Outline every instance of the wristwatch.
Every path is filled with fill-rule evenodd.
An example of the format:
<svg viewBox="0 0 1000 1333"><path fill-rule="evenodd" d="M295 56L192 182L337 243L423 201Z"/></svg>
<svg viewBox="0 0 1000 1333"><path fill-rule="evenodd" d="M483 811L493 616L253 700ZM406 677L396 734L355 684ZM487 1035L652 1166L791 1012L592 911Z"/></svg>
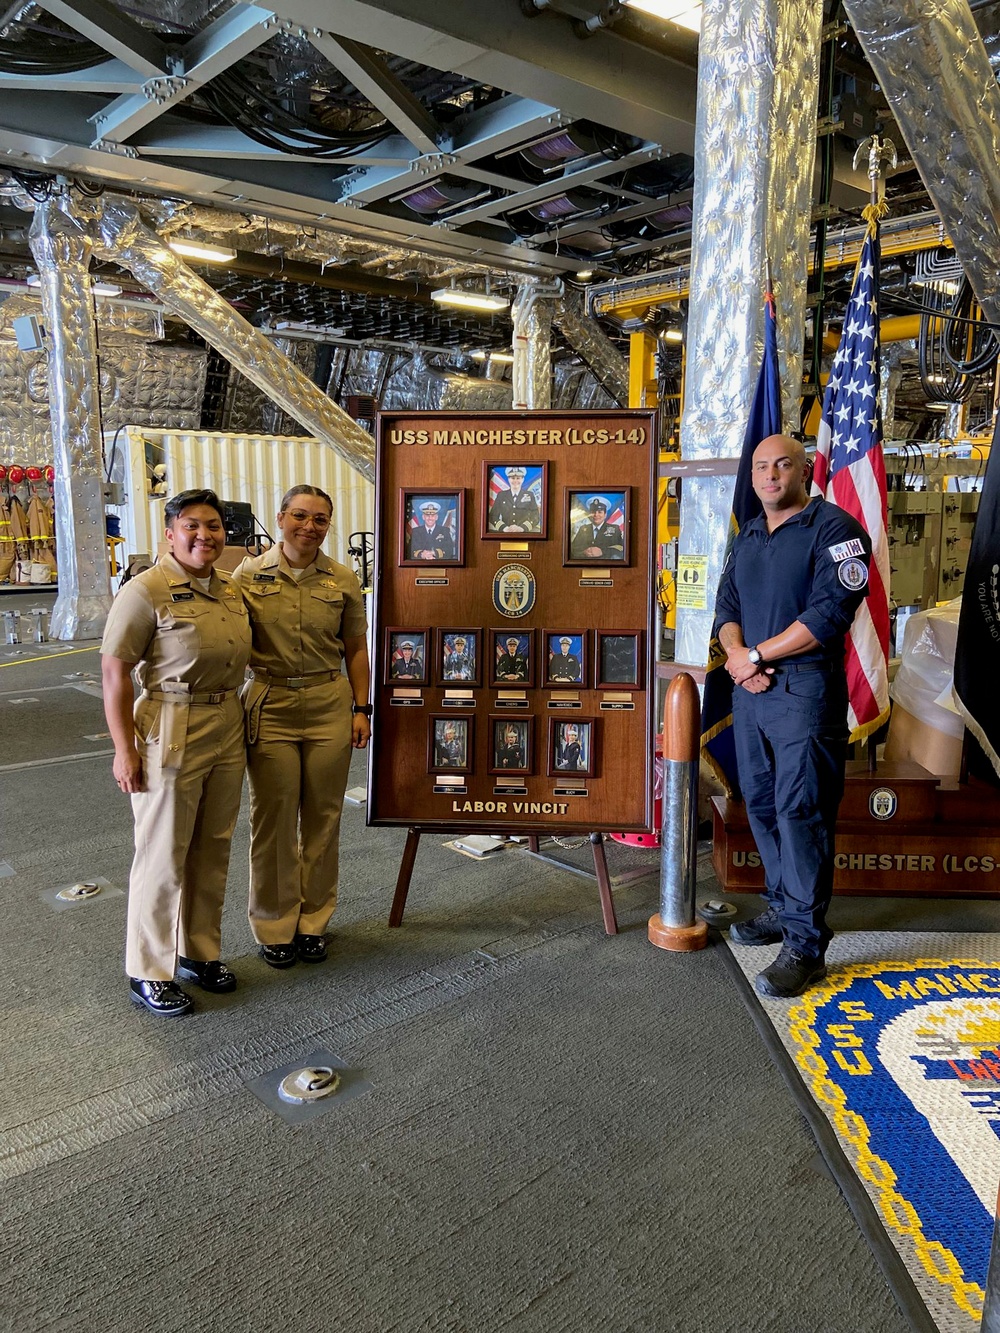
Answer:
<svg viewBox="0 0 1000 1333"><path fill-rule="evenodd" d="M748 648L748 661L755 666L760 666L763 662L764 659L756 646Z"/></svg>
<svg viewBox="0 0 1000 1333"><path fill-rule="evenodd" d="M352 705L352 715L362 715L369 719L372 716L373 708L371 704L360 705L354 702Z"/></svg>

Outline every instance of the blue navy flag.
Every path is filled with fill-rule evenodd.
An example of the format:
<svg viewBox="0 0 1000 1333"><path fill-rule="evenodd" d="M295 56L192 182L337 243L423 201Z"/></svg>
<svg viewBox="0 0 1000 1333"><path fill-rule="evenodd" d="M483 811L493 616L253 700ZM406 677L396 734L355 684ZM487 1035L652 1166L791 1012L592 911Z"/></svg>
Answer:
<svg viewBox="0 0 1000 1333"><path fill-rule="evenodd" d="M979 742L1000 777L1000 712L996 704L997 680L1000 675L1000 420L999 416L986 468L964 583L956 648L954 691L960 712L967 727Z"/></svg>
<svg viewBox="0 0 1000 1333"><path fill-rule="evenodd" d="M852 741L864 739L888 719L889 562L886 514L886 484L879 405L879 206L864 209L868 230L858 262L840 342L827 385L817 440L812 491L844 509L863 525L873 543L867 597L860 606L847 639L845 657L849 697L849 721Z"/></svg>
<svg viewBox="0 0 1000 1333"><path fill-rule="evenodd" d="M752 456L761 441L782 431L781 395L777 348L775 302L769 290L765 299L765 319L763 356L744 439L734 490L733 505L726 559L735 537L741 528L763 511L752 485ZM726 655L717 638L713 636L710 646L703 700L701 745L703 755L732 798L739 795L735 750L732 728L732 681L725 668Z"/></svg>

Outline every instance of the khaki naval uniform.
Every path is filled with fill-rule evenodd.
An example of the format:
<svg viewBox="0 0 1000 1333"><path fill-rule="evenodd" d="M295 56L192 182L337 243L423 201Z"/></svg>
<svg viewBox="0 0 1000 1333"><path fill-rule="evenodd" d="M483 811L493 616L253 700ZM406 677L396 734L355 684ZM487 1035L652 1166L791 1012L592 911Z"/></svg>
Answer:
<svg viewBox="0 0 1000 1333"><path fill-rule="evenodd" d="M243 694L247 718L248 766L251 797L251 828L249 921L258 944L286 944L297 934L322 935L336 907L339 863L339 827L352 750L352 689L341 669L345 639L363 636L367 628L362 593L352 570L320 553L297 581L277 544L261 556L245 559L233 574L247 601L253 635L251 662L254 679Z"/></svg>
<svg viewBox="0 0 1000 1333"><path fill-rule="evenodd" d="M245 763L242 710L238 695L250 653L251 635L244 601L229 576L212 573L208 593L168 554L157 565L132 579L117 595L109 613L101 649L102 654L138 664L136 673L142 690L133 715L146 790L131 795L135 825L135 852L129 883L126 971L131 978L172 980L178 954L201 962L220 958L221 920L231 840L239 809Z"/></svg>

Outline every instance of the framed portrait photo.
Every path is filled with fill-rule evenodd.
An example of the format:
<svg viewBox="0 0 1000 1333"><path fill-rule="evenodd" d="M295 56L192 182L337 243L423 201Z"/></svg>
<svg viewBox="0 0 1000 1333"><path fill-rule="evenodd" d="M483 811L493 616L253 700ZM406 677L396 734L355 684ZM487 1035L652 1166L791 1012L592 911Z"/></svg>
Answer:
<svg viewBox="0 0 1000 1333"><path fill-rule="evenodd" d="M509 627L489 630L489 685L499 688L533 687L535 683L535 631Z"/></svg>
<svg viewBox="0 0 1000 1333"><path fill-rule="evenodd" d="M542 685L548 687L573 686L587 687L587 630L543 630L543 654Z"/></svg>
<svg viewBox="0 0 1000 1333"><path fill-rule="evenodd" d="M564 487L564 565L574 566L599 565L627 565L629 561L630 488L604 486L584 489Z"/></svg>
<svg viewBox="0 0 1000 1333"><path fill-rule="evenodd" d="M429 773L467 773L472 771L473 754L474 720L471 716L451 715L432 715L428 720L428 754L427 767Z"/></svg>
<svg viewBox="0 0 1000 1333"><path fill-rule="evenodd" d="M521 775L531 773L533 766L533 741L534 719L530 717L494 716L490 716L490 752L489 773Z"/></svg>
<svg viewBox="0 0 1000 1333"><path fill-rule="evenodd" d="M399 512L399 551L398 562L400 566L454 566L464 564L464 493L462 489L432 491L403 488L400 493Z"/></svg>
<svg viewBox="0 0 1000 1333"><path fill-rule="evenodd" d="M482 490L483 499L481 535L483 539L499 539L505 537L516 539L544 539L547 534L547 467L545 463L512 460L508 462L484 462Z"/></svg>
<svg viewBox="0 0 1000 1333"><path fill-rule="evenodd" d="M595 755L594 751L595 731L594 720L589 718L564 718L550 717L549 722L548 751L548 772L550 776L593 777L595 772Z"/></svg>
<svg viewBox="0 0 1000 1333"><path fill-rule="evenodd" d="M442 629L437 630L437 681L443 685L480 685L482 680L482 660L481 643L482 631L478 629Z"/></svg>
<svg viewBox="0 0 1000 1333"><path fill-rule="evenodd" d="M635 691L643 689L643 678L642 631L597 630L596 635L596 688L601 689L614 689L628 691Z"/></svg>
<svg viewBox="0 0 1000 1333"><path fill-rule="evenodd" d="M428 651L430 632L428 628L417 629L394 627L386 627L385 634L384 679L386 684L424 686L429 683L428 662Z"/></svg>

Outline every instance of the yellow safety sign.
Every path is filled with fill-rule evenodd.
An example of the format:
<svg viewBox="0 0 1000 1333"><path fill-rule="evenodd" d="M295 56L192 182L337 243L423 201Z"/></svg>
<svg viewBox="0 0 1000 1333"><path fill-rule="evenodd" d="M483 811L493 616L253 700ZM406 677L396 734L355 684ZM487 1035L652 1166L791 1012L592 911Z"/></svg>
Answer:
<svg viewBox="0 0 1000 1333"><path fill-rule="evenodd" d="M684 554L679 557L677 579L677 604L679 608L703 610L707 608L708 556Z"/></svg>

